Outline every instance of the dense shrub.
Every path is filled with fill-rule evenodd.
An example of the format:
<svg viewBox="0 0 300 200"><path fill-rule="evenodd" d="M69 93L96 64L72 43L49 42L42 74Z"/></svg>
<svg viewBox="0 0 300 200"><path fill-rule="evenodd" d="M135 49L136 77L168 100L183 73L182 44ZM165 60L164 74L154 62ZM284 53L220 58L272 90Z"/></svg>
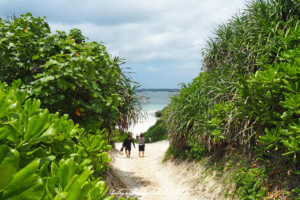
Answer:
<svg viewBox="0 0 300 200"><path fill-rule="evenodd" d="M0 187L0 199L34 199L38 200L45 199L107 199L113 199L113 196L105 197L108 188L105 189L105 182L101 181L102 175L108 166L107 164L112 159L107 157L107 152L111 147L102 135L86 135L84 128L78 128L78 124L74 125L73 121L68 119L68 115L64 115L60 118L58 113L51 114L48 109L40 109L41 101L34 99L27 99L27 93L23 90L18 89L22 81L18 80L13 82L12 87L8 87L6 83L0 83L0 173L1 180ZM72 139L74 137L81 141L77 145Z"/></svg>
<svg viewBox="0 0 300 200"><path fill-rule="evenodd" d="M228 22L218 26L215 30L216 37L208 40L207 45L203 52L203 71L191 83L183 84L179 93L171 97L171 103L164 112L168 135L171 142L171 149L178 152L189 152L196 145L207 148L216 157L221 157L225 151L241 148L248 152L253 152L253 147L266 151L271 151L263 157L275 162L281 160L283 166L290 165L295 173L292 179L294 189L299 187L296 183L300 181L299 171L300 155L300 124L299 119L300 93L299 89L300 81L299 61L300 53L299 33L300 1L278 0L270 1L254 0L247 2L245 9L232 17ZM256 182L251 180L242 182L238 186L242 188L257 187ZM254 189L252 195L265 193L258 189ZM272 186L268 190L276 189L280 186ZM240 189L239 194L248 194ZM248 175L252 176L252 170ZM286 173L288 169L284 169Z"/></svg>
<svg viewBox="0 0 300 200"><path fill-rule="evenodd" d="M151 137L151 142L161 141L162 140L166 139L166 131L165 122L162 120L160 119L156 121L156 122L153 126L149 127L149 129L145 132L143 133L145 140L145 142L149 143L149 137Z"/></svg>
<svg viewBox="0 0 300 200"><path fill-rule="evenodd" d="M135 123L142 117L143 113L140 98L134 90L138 87L125 72L119 67L126 61L119 57L113 57L106 51L106 47L101 43L93 42L85 42L86 37L84 37L79 29L72 29L68 35L63 31L56 31L56 35L51 33L49 25L44 19L46 17L33 17L29 12L25 15L6 20L0 19L0 80L11 85L14 79L21 79L23 83L22 88L28 92L33 97L40 99L42 108L48 108L50 112L63 114L68 113L70 118L76 123L80 123L86 130L94 133L105 128L112 136L112 128L117 124L120 129L127 129L130 124Z"/></svg>
<svg viewBox="0 0 300 200"><path fill-rule="evenodd" d="M217 36L213 44L208 41L208 46L203 53L204 57L204 66L207 70L203 72L189 84L183 84L180 93L171 97L172 101L165 112L167 128L173 146L184 150L189 149L189 143L196 141L202 145L207 145L208 149L212 149L217 155L226 148L242 145L248 148L259 143L269 148L279 149L281 153L293 154L295 158L299 152L300 154L297 127L299 115L298 92L299 76L298 72L299 58L299 49L295 40L300 34L298 27L299 2L287 1L273 1L267 2L258 0L249 2L245 10L231 19L228 23L220 26L215 30ZM250 58L255 55L255 59ZM276 29L272 28L276 25Z"/></svg>
<svg viewBox="0 0 300 200"><path fill-rule="evenodd" d="M137 122L143 115L143 110L141 106L141 97L137 96L135 90L138 86L131 79L119 66L124 63L124 59L117 57L111 57L103 44L94 42L85 43L85 38L79 29L72 29L69 35L62 31L57 31L57 34L51 34L49 24L44 21L44 17L34 17L30 13L16 17L5 20L0 18L0 181L0 199L34 199L38 200L63 199L98 199L109 200L115 197L106 195L109 187L105 188L105 182L101 180L105 174L111 160L107 153L112 147L110 142L116 123L122 131Z"/></svg>

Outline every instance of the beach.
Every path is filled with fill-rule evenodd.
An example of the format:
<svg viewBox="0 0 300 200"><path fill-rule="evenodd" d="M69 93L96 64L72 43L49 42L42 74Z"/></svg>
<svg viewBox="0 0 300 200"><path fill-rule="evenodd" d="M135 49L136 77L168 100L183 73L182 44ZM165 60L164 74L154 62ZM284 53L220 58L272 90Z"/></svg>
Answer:
<svg viewBox="0 0 300 200"><path fill-rule="evenodd" d="M161 110L168 105L170 92L147 92L145 96L149 97L149 99L144 108L146 109L147 113L147 118L140 122L134 126L130 127L128 131L132 132L133 136L136 137L136 135L142 133L146 132L149 128L150 127L154 125L157 120L160 118L155 117L155 113L157 110Z"/></svg>

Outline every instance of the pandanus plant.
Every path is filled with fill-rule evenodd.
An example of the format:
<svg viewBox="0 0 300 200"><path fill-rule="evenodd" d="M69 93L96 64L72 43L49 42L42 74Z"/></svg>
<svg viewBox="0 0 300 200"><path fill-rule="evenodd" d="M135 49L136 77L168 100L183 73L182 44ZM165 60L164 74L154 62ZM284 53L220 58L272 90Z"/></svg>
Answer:
<svg viewBox="0 0 300 200"><path fill-rule="evenodd" d="M245 9L241 10L226 22L216 27L214 31L215 36L208 39L207 46L202 50L203 62L202 73L189 84L183 84L180 93L171 97L171 102L165 112L167 128L172 145L176 148L189 149L189 144L196 140L201 145L206 145L215 151L221 150L239 145L243 145L248 148L260 141L269 140L268 144L262 143L260 144L267 147L272 144L286 150L291 148L294 153L298 150L286 145L289 140L297 149L297 142L286 136L279 135L275 137L270 135L276 127L285 129L299 117L298 71L297 66L298 61L299 29L300 1L282 0L267 1L259 0L253 0L246 3ZM230 109L225 105L230 103Z"/></svg>

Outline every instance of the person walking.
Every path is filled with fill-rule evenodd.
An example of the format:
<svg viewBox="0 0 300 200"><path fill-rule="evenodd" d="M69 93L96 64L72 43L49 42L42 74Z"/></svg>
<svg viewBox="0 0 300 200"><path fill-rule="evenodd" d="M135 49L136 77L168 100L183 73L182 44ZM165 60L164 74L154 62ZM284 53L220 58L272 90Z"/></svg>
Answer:
<svg viewBox="0 0 300 200"><path fill-rule="evenodd" d="M130 158L131 150L131 142L133 145L135 149L135 145L133 139L131 137L131 133L129 133L127 139L126 137L123 143L122 148L126 147L125 148L126 157L129 158Z"/></svg>
<svg viewBox="0 0 300 200"><path fill-rule="evenodd" d="M139 143L139 135L137 133L136 138L137 143Z"/></svg>
<svg viewBox="0 0 300 200"><path fill-rule="evenodd" d="M149 135L149 143L151 143L151 137Z"/></svg>
<svg viewBox="0 0 300 200"><path fill-rule="evenodd" d="M139 137L139 142L138 140L139 146L139 158L140 156L141 158L140 153L141 151L143 156L142 157L144 157L145 145L144 141L145 141L143 134L142 132Z"/></svg>

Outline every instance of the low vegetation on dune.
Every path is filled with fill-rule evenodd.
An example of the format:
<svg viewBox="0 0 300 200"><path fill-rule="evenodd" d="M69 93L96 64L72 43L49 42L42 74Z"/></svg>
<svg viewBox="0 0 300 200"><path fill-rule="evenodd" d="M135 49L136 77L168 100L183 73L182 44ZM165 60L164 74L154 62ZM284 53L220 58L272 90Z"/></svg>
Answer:
<svg viewBox="0 0 300 200"><path fill-rule="evenodd" d="M150 127L149 128L146 132L143 133L145 140L145 142L149 143L149 137L151 137L151 142L155 142L160 141L166 139L166 126L164 121L160 119L158 119L154 125Z"/></svg>
<svg viewBox="0 0 300 200"><path fill-rule="evenodd" d="M139 86L132 81L130 76L121 69L124 59L110 56L102 43L92 42L87 42L79 29L72 29L68 35L62 31L52 34L49 26L43 17L34 17L29 13L18 17L14 16L7 19L0 19L0 199L48 200L55 199L84 199L107 200L115 198L107 195L108 188L103 180L110 161L107 153L112 147L115 126L123 131L143 118L145 113L142 107L142 97L138 96L135 89Z"/></svg>
<svg viewBox="0 0 300 200"><path fill-rule="evenodd" d="M196 159L203 160L207 163L220 162L220 170L224 170L225 166L220 161L227 155L238 150L243 150L240 154L249 160L249 164L235 165L231 168L236 186L235 192L240 199L261 199L265 197L288 197L299 198L300 192L300 116L299 108L300 102L300 46L299 33L300 2L289 0L253 0L247 2L245 8L234 15L229 21L218 26L214 29L215 37L207 39L207 44L203 51L202 73L189 84L182 84L180 92L171 97L171 103L163 113L165 120L167 133L171 143L167 155L174 155Z"/></svg>

